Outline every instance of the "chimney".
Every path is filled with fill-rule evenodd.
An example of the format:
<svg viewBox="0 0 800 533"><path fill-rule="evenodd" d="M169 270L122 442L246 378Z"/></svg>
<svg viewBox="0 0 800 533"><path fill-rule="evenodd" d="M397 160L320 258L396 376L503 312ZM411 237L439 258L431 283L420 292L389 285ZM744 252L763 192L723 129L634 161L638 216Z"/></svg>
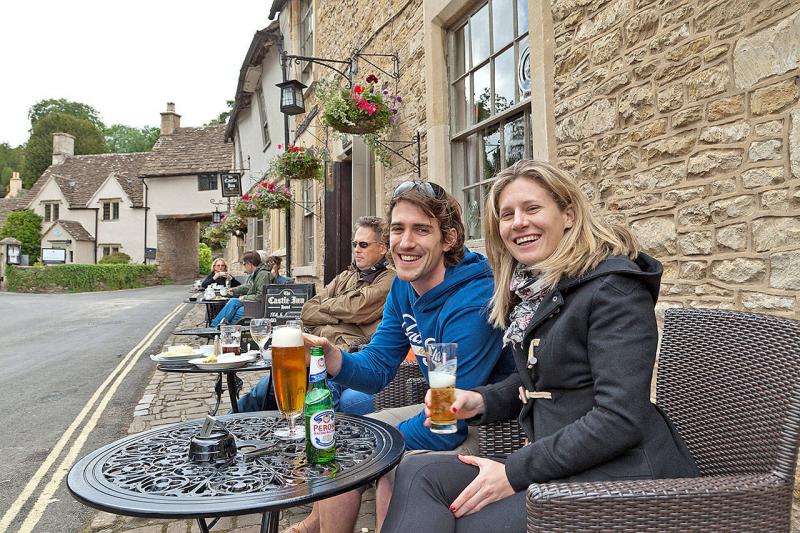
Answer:
<svg viewBox="0 0 800 533"><path fill-rule="evenodd" d="M11 198L15 197L21 193L22 189L22 181L19 176L19 172L13 172L9 184L9 189L7 197Z"/></svg>
<svg viewBox="0 0 800 533"><path fill-rule="evenodd" d="M62 164L68 156L74 156L74 149L75 137L67 133L57 133L59 132L53 134L53 147L52 164L57 165Z"/></svg>
<svg viewBox="0 0 800 533"><path fill-rule="evenodd" d="M171 102L167 102L167 111L161 113L161 124L160 131L161 135L171 135L175 129L180 127L180 120L181 116L175 112L175 104Z"/></svg>

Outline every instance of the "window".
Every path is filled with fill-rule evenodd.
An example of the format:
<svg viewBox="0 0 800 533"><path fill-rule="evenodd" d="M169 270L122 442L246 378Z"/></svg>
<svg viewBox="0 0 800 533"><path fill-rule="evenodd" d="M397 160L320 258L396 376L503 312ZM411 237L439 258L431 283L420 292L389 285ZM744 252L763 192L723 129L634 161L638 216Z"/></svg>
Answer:
<svg viewBox="0 0 800 533"><path fill-rule="evenodd" d="M259 250L264 250L264 217L262 216L254 220L254 249Z"/></svg>
<svg viewBox="0 0 800 533"><path fill-rule="evenodd" d="M300 0L300 55L305 56L313 56L313 34L314 30L313 17L313 0ZM310 74L311 63L307 62L303 64L303 77L307 78Z"/></svg>
<svg viewBox="0 0 800 533"><path fill-rule="evenodd" d="M119 209L120 205L119 200L102 200L102 220L106 221L113 220L119 220Z"/></svg>
<svg viewBox="0 0 800 533"><path fill-rule="evenodd" d="M217 182L217 174L212 173L210 174L198 174L198 190L201 191L217 190L218 187Z"/></svg>
<svg viewBox="0 0 800 533"><path fill-rule="evenodd" d="M113 253L116 253L120 251L120 245L116 244L117 245L105 244L101 246L102 248L102 256L105 257Z"/></svg>
<svg viewBox="0 0 800 533"><path fill-rule="evenodd" d="M448 70L450 87L451 117L451 147L453 166L454 190L460 190L462 203L465 207L465 220L468 240L482 238L482 207L496 173L524 157L531 157L530 70L527 17L527 2L523 0L492 0L480 6L449 34Z"/></svg>
<svg viewBox="0 0 800 533"><path fill-rule="evenodd" d="M270 145L270 138L266 108L266 104L262 88L257 89L257 95L261 127L262 131L262 138L264 149Z"/></svg>
<svg viewBox="0 0 800 533"><path fill-rule="evenodd" d="M303 218L302 225L303 265L311 265L314 261L314 197L313 193L314 185L314 180L303 180L302 191Z"/></svg>
<svg viewBox="0 0 800 533"><path fill-rule="evenodd" d="M44 222L50 222L59 220L60 216L60 202L49 202L43 203L44 213Z"/></svg>
<svg viewBox="0 0 800 533"><path fill-rule="evenodd" d="M69 252L69 261L70 263L74 263L74 252L75 251L71 250Z"/></svg>

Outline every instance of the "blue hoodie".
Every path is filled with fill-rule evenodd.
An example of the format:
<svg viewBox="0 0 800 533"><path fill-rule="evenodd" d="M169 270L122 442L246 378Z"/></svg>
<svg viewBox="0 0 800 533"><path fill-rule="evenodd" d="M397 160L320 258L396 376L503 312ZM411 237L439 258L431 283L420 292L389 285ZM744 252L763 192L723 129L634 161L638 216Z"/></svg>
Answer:
<svg viewBox="0 0 800 533"><path fill-rule="evenodd" d="M413 350L426 381L428 376L423 347L430 342L458 342L458 361L456 387L468 390L484 384L499 381L513 371L514 365L510 351L502 349L502 332L488 324L488 305L493 289L493 276L486 259L481 255L466 250L465 256L458 264L447 268L443 282L421 296L417 295L410 283L395 278L385 304L383 318L370 343L360 351L352 354L344 352L341 369L335 380L338 384L368 393L377 393L393 379L410 346ZM421 411L418 415L399 424L398 429L403 433L407 449L452 450L462 443L467 435L467 424L460 420L458 433L447 435L435 434L423 425L425 416Z"/></svg>

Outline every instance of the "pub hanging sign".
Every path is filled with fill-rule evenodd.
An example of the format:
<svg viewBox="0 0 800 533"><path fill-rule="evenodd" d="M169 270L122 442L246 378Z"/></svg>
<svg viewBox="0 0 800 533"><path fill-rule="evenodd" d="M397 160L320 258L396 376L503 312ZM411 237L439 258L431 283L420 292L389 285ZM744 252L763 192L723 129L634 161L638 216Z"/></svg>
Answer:
<svg viewBox="0 0 800 533"><path fill-rule="evenodd" d="M220 175L222 186L222 197L238 197L242 196L241 179L241 173L221 173Z"/></svg>

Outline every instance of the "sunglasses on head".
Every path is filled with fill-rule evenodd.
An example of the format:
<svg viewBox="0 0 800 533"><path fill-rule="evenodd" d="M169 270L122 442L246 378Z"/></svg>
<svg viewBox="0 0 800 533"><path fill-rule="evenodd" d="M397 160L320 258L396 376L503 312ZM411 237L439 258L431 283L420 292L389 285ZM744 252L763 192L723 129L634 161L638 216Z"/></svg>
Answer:
<svg viewBox="0 0 800 533"><path fill-rule="evenodd" d="M352 244L351 242L353 248L359 247L363 249L365 249L369 247L372 242L364 241L352 241Z"/></svg>
<svg viewBox="0 0 800 533"><path fill-rule="evenodd" d="M395 198L411 190L415 189L424 195L434 199L444 200L446 196L445 190L440 186L438 184L425 181L415 180L410 180L404 182L397 186L391 198Z"/></svg>

